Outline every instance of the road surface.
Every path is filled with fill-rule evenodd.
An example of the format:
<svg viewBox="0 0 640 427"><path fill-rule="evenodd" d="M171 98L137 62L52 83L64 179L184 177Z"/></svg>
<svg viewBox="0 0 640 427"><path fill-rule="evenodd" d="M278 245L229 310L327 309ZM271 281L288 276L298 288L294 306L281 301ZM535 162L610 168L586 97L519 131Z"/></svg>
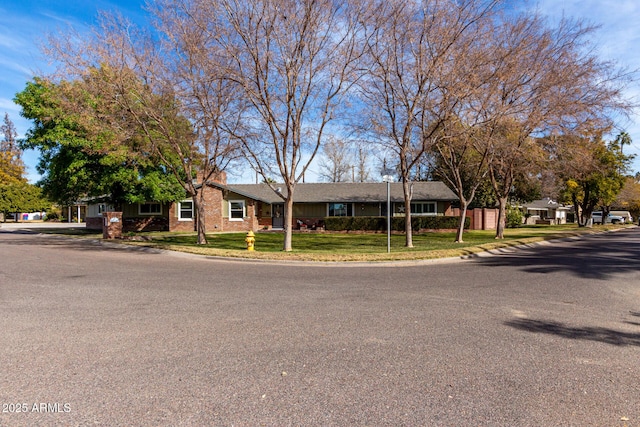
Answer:
<svg viewBox="0 0 640 427"><path fill-rule="evenodd" d="M640 426L640 230L631 229L467 260L408 266L339 266L233 261L100 244L96 241L0 230L0 362L0 426L261 426Z"/></svg>

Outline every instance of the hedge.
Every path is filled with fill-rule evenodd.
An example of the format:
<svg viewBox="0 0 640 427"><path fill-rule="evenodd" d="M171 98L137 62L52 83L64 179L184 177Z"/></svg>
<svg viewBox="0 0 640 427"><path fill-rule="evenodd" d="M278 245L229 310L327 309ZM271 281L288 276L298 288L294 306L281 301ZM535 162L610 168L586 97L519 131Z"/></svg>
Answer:
<svg viewBox="0 0 640 427"><path fill-rule="evenodd" d="M386 231L387 227L387 217L325 217L324 220L325 229L329 231ZM414 216L412 219L412 228L415 232L421 229L457 229L460 217L448 216ZM403 232L405 229L405 217L393 217L391 227L393 231ZM469 228L470 222L470 218L467 217L465 221L465 228Z"/></svg>

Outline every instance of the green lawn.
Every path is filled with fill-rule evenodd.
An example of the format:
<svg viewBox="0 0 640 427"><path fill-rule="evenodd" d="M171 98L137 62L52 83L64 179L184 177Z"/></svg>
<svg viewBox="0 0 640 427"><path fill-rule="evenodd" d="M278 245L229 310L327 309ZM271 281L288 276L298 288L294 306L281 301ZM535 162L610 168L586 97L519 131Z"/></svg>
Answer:
<svg viewBox="0 0 640 427"><path fill-rule="evenodd" d="M213 233L207 235L208 245L196 245L196 234L153 233L139 234L149 240L141 242L132 240L127 243L215 256L226 256L250 258L293 260L336 261L372 261L424 259L466 255L492 249L585 233L590 233L618 227L614 226L596 227L592 229L579 228L573 224L561 226L532 226L506 230L504 240L495 240L495 231L467 231L464 235L464 243L454 243L455 232L439 232L417 233L413 236L414 248L406 248L404 234L395 234L391 236L391 254L387 254L387 234L301 233L294 233L292 240L293 252L286 253L282 251L283 241L283 233L263 232L256 233L255 252L246 251L245 233Z"/></svg>
<svg viewBox="0 0 640 427"><path fill-rule="evenodd" d="M504 240L495 240L495 231L465 231L464 236L464 243L454 243L455 232L437 232L415 233L413 237L414 248L406 248L404 234L392 234L391 239L391 254L387 253L387 234L329 233L294 233L292 240L293 252L283 252L283 234L279 232L256 232L255 252L246 251L245 233L211 233L207 235L208 245L197 245L195 233L152 232L148 233L125 233L125 239L114 241L125 244L159 248L212 256L281 260L332 261L371 261L414 260L463 256L488 250L558 238L598 232L630 226L618 225L596 226L592 228L578 228L575 224L557 226L539 225L506 230ZM73 229L43 229L38 232L45 232L91 238L102 238L102 234L91 230Z"/></svg>
<svg viewBox="0 0 640 427"><path fill-rule="evenodd" d="M362 253L366 254L387 252L387 235L383 234L295 233L292 237L292 244L295 252L322 253ZM414 248L405 248L405 234L392 234L391 239L391 250L395 252L403 252L446 249L466 247L495 242L495 232L483 231L471 231L464 234L464 243L454 243L455 233L451 232L414 234L413 238ZM246 250L245 233L220 233L207 235L208 246L219 249L238 250ZM269 233L256 233L256 251L265 252L281 252L283 245L283 233L267 232ZM195 235L160 235L152 237L154 243L158 243L191 246L197 246ZM530 229L507 232L509 238L527 238L549 235L548 230Z"/></svg>

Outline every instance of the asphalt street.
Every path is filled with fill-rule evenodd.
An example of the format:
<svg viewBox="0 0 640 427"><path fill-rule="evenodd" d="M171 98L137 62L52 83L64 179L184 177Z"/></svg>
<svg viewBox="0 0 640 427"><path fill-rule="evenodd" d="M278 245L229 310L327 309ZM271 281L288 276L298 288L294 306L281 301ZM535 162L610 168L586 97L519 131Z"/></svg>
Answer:
<svg viewBox="0 0 640 427"><path fill-rule="evenodd" d="M108 245L95 241L0 229L0 426L572 426L640 426L640 228L513 250L498 255L438 263L352 266L236 261Z"/></svg>

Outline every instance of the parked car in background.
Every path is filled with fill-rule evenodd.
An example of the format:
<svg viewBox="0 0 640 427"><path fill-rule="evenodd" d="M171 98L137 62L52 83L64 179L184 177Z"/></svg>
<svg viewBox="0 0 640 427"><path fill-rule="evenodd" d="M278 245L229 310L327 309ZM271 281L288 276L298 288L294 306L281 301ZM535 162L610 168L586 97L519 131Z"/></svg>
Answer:
<svg viewBox="0 0 640 427"><path fill-rule="evenodd" d="M630 213L629 211L615 210L613 210L609 213L616 216L620 216L624 219L624 223L633 223L633 218Z"/></svg>
<svg viewBox="0 0 640 427"><path fill-rule="evenodd" d="M616 224L620 223L624 224L626 219L622 216L616 215L609 213L605 219L604 223ZM603 224L603 220L602 211L594 211L592 215L593 224Z"/></svg>

